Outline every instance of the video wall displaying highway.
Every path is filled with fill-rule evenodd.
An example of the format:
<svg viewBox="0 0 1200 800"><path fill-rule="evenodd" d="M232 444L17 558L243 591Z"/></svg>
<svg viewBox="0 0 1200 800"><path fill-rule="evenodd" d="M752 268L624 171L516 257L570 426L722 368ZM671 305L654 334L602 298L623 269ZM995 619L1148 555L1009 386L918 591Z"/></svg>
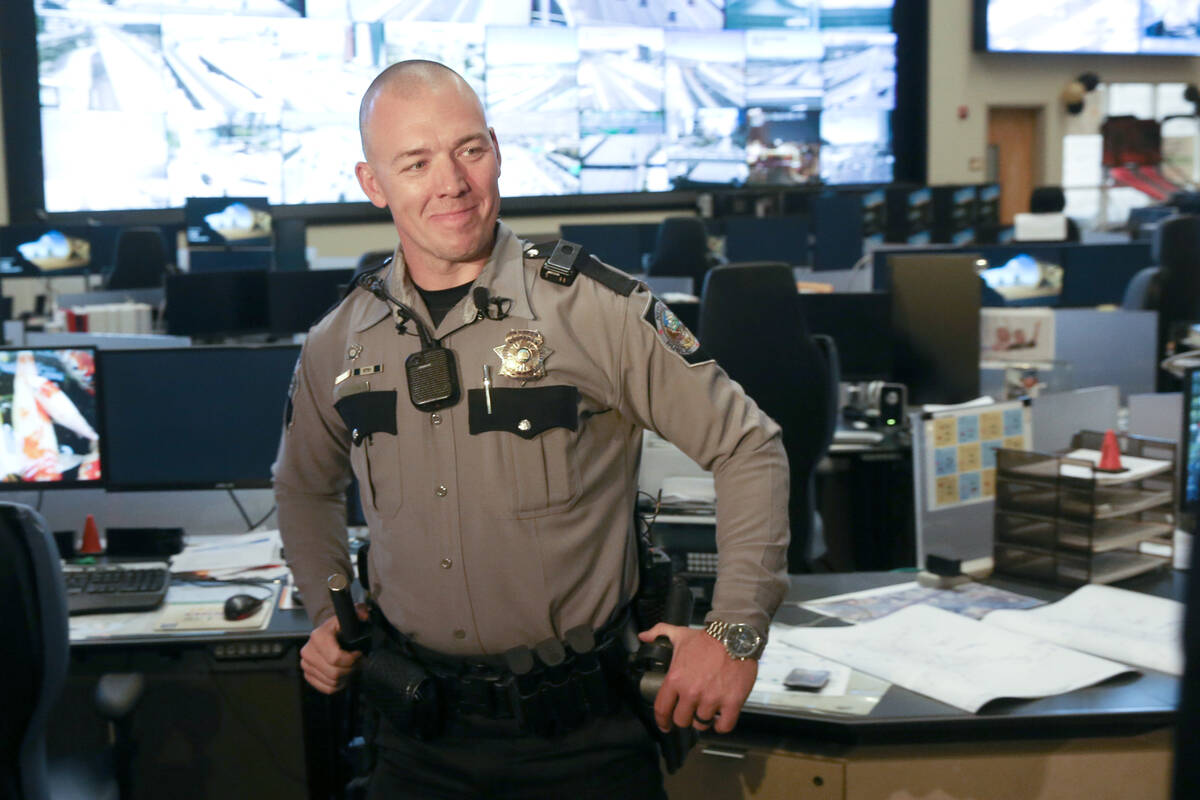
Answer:
<svg viewBox="0 0 1200 800"><path fill-rule="evenodd" d="M408 58L436 59L463 74L483 99L504 156L500 191L507 197L655 191L706 184L888 182L893 174L890 116L895 104L895 38L891 23L892 0L573 0L571 0L36 0L45 201L50 212L178 207L195 195L267 196L274 205L364 201L353 171L361 155L356 115L362 92L384 65Z"/></svg>

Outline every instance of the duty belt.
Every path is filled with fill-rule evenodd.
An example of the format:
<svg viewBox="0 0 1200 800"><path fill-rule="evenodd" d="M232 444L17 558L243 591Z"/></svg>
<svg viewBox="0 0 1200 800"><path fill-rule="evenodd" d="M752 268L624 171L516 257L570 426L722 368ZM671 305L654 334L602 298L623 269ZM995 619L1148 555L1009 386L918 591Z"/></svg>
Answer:
<svg viewBox="0 0 1200 800"><path fill-rule="evenodd" d="M514 647L502 656L462 657L447 655L420 646L394 628L380 615L376 631L382 632L382 646L397 649L425 669L436 684L443 717L476 716L494 720L515 719L525 731L552 736L578 728L588 720L615 711L628 689L628 657L619 637L629 615L623 613L616 622L597 632L583 625L566 632L563 640L549 639L532 648L524 646Z"/></svg>

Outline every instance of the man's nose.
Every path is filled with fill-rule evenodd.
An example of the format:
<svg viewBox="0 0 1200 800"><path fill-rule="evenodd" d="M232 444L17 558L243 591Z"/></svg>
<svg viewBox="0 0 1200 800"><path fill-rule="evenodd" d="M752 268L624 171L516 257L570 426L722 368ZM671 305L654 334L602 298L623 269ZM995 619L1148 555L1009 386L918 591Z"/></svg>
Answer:
<svg viewBox="0 0 1200 800"><path fill-rule="evenodd" d="M436 166L435 176L437 189L442 195L458 195L464 192L468 186L465 176L465 171L457 159L451 157L441 160Z"/></svg>

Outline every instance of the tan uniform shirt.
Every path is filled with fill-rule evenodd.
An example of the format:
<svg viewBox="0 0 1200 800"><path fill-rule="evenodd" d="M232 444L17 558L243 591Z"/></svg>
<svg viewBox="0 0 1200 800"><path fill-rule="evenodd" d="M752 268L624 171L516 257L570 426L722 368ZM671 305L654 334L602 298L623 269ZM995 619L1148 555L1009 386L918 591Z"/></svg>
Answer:
<svg viewBox="0 0 1200 800"><path fill-rule="evenodd" d="M332 614L325 583L332 571L349 572L343 497L353 467L370 531L370 589L389 622L427 647L450 654L496 654L519 644L531 645L583 623L599 628L632 598L638 581L632 522L642 429L655 430L716 476L718 565L712 616L765 629L786 588L788 470L778 428L715 363L694 350L696 341L639 282L626 285L627 296L584 274L567 287L538 277L542 261L501 222L492 256L474 284L512 302L505 320L480 319L470 294L451 310L433 334L455 354L463 399L433 414L416 409L410 400L403 362L421 347L410 322L408 335L399 335L387 304L359 288L312 329L303 347L274 474L279 520L287 557L315 624ZM528 380L502 376L500 354L515 330L540 333L544 375ZM430 324L427 313L398 256L385 276L391 292ZM492 414L481 390L484 364L493 368Z"/></svg>

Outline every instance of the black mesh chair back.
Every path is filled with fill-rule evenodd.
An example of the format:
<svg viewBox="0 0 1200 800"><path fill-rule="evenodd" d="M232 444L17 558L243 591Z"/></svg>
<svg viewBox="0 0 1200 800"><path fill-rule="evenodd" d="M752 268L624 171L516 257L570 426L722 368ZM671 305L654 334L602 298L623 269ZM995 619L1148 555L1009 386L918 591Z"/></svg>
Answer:
<svg viewBox="0 0 1200 800"><path fill-rule="evenodd" d="M135 227L122 230L117 241L113 269L105 281L105 288L111 290L162 287L168 267L167 250L161 230L156 227Z"/></svg>
<svg viewBox="0 0 1200 800"><path fill-rule="evenodd" d="M702 345L763 410L781 425L791 473L789 572L803 572L811 569L809 547L817 521L815 507L815 471L830 445L836 423L838 379L836 350L830 338L820 344L811 336L803 318L791 266L782 263L763 263L719 265L708 273L701 296L698 335Z"/></svg>

